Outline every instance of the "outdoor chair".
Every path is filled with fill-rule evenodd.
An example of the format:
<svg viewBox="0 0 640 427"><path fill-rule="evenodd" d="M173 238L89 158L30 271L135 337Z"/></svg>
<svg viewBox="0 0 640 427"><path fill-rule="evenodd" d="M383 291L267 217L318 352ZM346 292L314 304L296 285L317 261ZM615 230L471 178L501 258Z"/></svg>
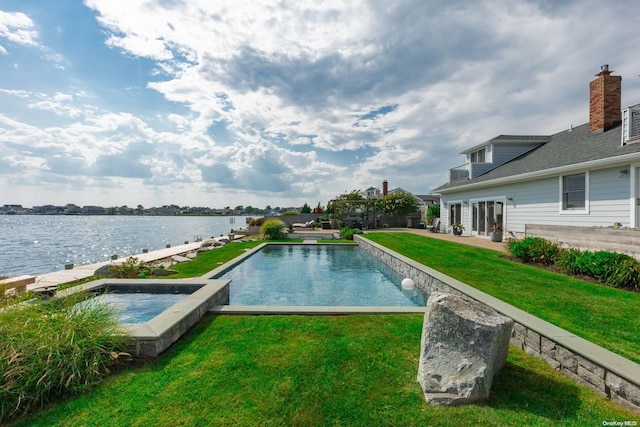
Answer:
<svg viewBox="0 0 640 427"><path fill-rule="evenodd" d="M433 218L431 224L426 227L429 231L435 233L439 232L440 220L440 218L436 218Z"/></svg>

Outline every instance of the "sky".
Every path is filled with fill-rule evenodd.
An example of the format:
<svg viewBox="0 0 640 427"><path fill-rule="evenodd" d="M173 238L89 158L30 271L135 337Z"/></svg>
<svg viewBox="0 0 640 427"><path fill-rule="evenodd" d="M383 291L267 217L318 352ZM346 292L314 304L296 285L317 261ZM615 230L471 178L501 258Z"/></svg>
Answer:
<svg viewBox="0 0 640 427"><path fill-rule="evenodd" d="M556 0L352 0L274 1L252 0L0 0L0 204L42 205L159 206L170 204L213 207L326 205L333 197L353 190L382 187L382 180L416 194L427 194L448 180L448 170L465 162L460 152L501 134L549 135L588 122L588 85L603 64L622 78L622 107L640 103L640 9L636 0Z"/></svg>

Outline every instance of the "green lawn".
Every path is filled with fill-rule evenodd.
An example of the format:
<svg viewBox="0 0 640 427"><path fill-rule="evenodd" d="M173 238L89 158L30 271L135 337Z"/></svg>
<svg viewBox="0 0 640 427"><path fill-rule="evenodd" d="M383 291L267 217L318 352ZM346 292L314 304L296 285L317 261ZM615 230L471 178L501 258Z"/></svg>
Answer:
<svg viewBox="0 0 640 427"><path fill-rule="evenodd" d="M476 426L506 426L601 425L603 420L637 420L638 416L571 382L541 361L511 347L507 365L496 379L490 400L483 404L448 408L431 406L426 403L416 379L423 315L297 316L255 316L209 315L158 359L146 365L114 375L94 391L46 409L16 424L20 426L302 426Z"/></svg>
<svg viewBox="0 0 640 427"><path fill-rule="evenodd" d="M640 364L640 293L621 290L551 272L532 266L511 261L498 252L407 233L369 233L367 238L432 268L437 270L599 345Z"/></svg>
<svg viewBox="0 0 640 427"><path fill-rule="evenodd" d="M65 400L15 423L20 426L94 426L192 426L378 426L473 425L506 426L602 425L603 420L640 420L640 416L610 402L585 387L577 385L541 361L511 346L506 368L496 377L489 402L453 408L433 407L425 402L416 379L423 315L268 316L209 315L155 361L129 368L112 376L92 392ZM506 260L495 252L404 233L369 233L371 239L637 361L639 295L581 281ZM262 242L234 243L199 255L195 260L175 266L181 277L199 276Z"/></svg>

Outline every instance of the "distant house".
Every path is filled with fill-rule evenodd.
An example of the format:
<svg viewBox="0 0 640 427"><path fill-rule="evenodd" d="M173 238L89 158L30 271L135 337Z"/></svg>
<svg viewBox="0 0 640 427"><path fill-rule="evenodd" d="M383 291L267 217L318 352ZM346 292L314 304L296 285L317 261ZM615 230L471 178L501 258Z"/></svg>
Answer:
<svg viewBox="0 0 640 427"><path fill-rule="evenodd" d="M618 223L623 227L640 227L640 104L621 110L621 77L612 75L605 64L590 85L589 122L551 135L502 135L463 151L466 159L464 165L451 168L449 182L433 190L441 199L441 221L446 230L453 223L463 224L467 235L486 236L494 223L501 226L505 232L524 233L526 224L603 227Z"/></svg>
<svg viewBox="0 0 640 427"><path fill-rule="evenodd" d="M87 215L106 215L107 213L107 209L103 207L99 206L86 205L82 207L82 214Z"/></svg>
<svg viewBox="0 0 640 427"><path fill-rule="evenodd" d="M371 198L375 197L380 196L381 192L379 188L373 187L368 187L364 192L364 196L367 198Z"/></svg>

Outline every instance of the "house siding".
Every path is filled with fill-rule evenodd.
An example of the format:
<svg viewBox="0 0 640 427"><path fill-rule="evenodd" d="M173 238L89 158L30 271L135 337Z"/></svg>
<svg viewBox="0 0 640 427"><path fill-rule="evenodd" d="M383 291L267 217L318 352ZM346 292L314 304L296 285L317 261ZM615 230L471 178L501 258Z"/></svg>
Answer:
<svg viewBox="0 0 640 427"><path fill-rule="evenodd" d="M505 228L506 232L525 233L525 224L577 226L591 227L596 226L611 226L614 221L620 222L623 226L630 226L631 217L630 206L630 174L620 175L621 167L589 171L588 183L588 213L580 212L561 212L560 199L560 177L556 176L523 182L446 194L442 196L443 208L445 203L470 201L467 205L463 205L463 221L468 233L470 229L470 206L474 200L505 200ZM443 225L448 228L448 206L442 210Z"/></svg>
<svg viewBox="0 0 640 427"><path fill-rule="evenodd" d="M538 142L534 144L530 144L506 145L497 145L493 147L493 162L495 166L503 164L527 152L540 145Z"/></svg>

